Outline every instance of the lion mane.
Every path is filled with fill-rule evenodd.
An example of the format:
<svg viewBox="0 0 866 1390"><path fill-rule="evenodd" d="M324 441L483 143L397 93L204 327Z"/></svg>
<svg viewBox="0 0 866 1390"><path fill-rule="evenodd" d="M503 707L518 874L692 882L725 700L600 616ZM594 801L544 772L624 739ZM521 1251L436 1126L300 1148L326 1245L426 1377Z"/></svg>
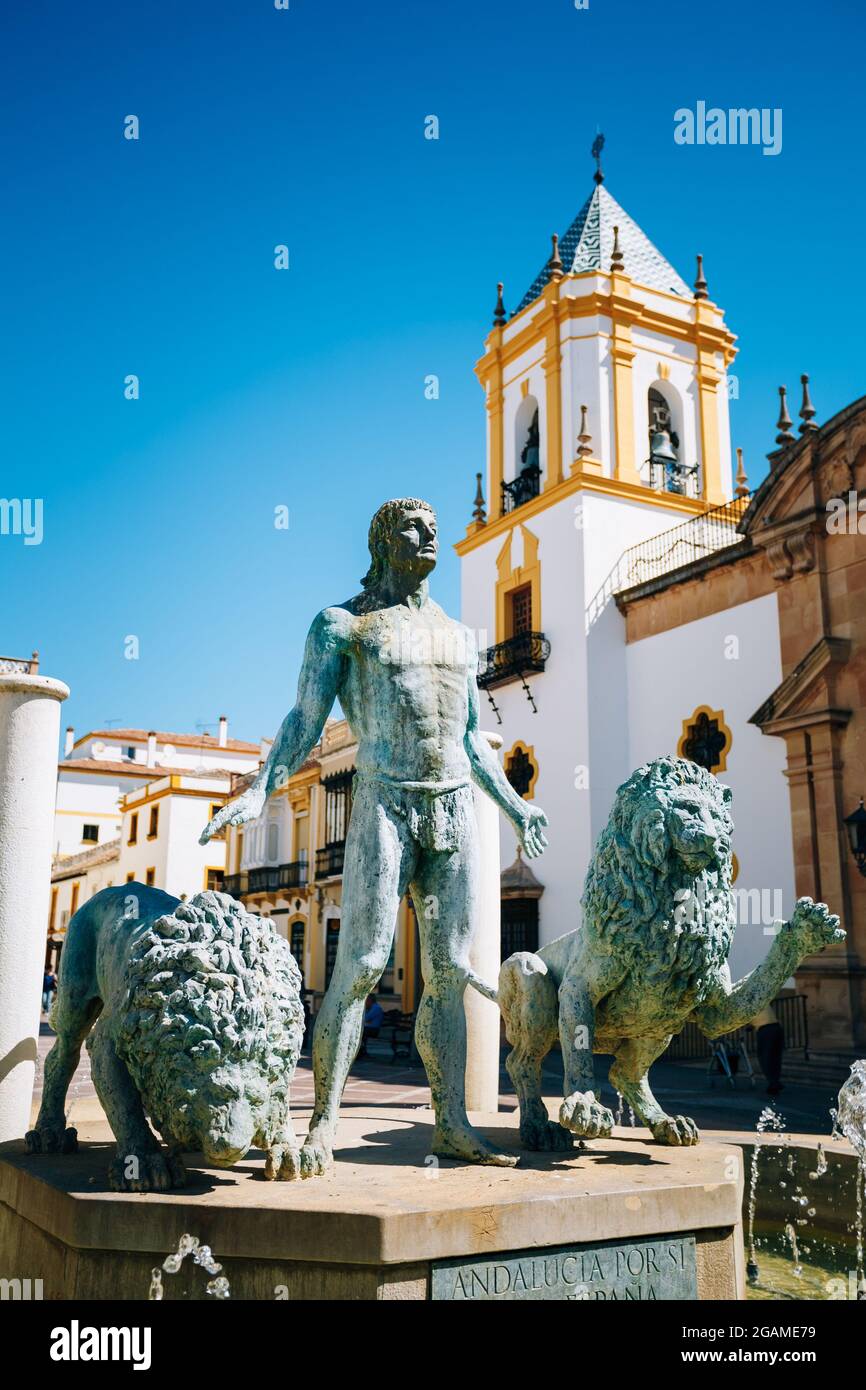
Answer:
<svg viewBox="0 0 866 1390"><path fill-rule="evenodd" d="M582 901L584 930L594 935L601 951L625 954L659 974L668 973L674 965L680 984L709 965L722 966L729 951L736 923L732 889L730 793L710 772L689 760L668 756L658 758L635 771L618 789L608 822L601 834L587 874ZM715 842L710 861L699 871L689 870L676 850L669 831L668 811L679 803L698 800L713 827Z"/></svg>
<svg viewBox="0 0 866 1390"><path fill-rule="evenodd" d="M189 1092L218 1067L228 1064L251 1064L266 1082L270 1101L268 1131L277 1133L288 1111L290 1084L303 1040L303 1011L300 999L301 975L287 944L268 921L247 913L237 901L222 893L209 891L198 894L158 919L136 940L128 959L127 998L116 1041L155 1127L180 1142L186 1138L184 1120Z"/></svg>

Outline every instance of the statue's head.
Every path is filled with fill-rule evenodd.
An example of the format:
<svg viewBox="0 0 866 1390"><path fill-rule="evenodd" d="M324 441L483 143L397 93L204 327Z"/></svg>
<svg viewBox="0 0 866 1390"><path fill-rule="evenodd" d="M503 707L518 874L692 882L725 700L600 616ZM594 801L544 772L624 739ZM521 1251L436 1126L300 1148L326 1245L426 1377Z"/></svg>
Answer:
<svg viewBox="0 0 866 1390"><path fill-rule="evenodd" d="M229 1167L255 1145L267 1148L281 1131L288 1112L289 1088L303 1038L303 1011L300 1002L300 973L286 943L268 922L246 912L240 904L225 895L206 891L175 907L140 936L130 956L128 1002L117 1042L150 1116L165 1138L190 1151L202 1151L210 1164Z"/></svg>
<svg viewBox="0 0 866 1390"><path fill-rule="evenodd" d="M630 839L641 860L657 869L678 859L688 873L697 874L708 868L730 871L732 827L730 813L731 791L704 768L686 759L666 756L658 758L636 771L618 791L614 811L628 826Z"/></svg>
<svg viewBox="0 0 866 1390"><path fill-rule="evenodd" d="M438 527L435 513L428 502L415 498L400 498L387 501L377 510L370 524L368 541L371 558L370 568L362 581L364 589L373 590L389 571L421 580L427 576L435 566L438 554Z"/></svg>

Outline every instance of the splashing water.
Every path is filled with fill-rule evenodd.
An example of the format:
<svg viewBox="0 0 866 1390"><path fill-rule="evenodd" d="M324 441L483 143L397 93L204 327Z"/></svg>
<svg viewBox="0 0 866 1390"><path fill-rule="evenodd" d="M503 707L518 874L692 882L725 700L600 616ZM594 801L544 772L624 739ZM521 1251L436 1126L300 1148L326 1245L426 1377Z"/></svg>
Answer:
<svg viewBox="0 0 866 1390"><path fill-rule="evenodd" d="M838 1098L838 1109L836 1117L836 1124L846 1139L850 1142L861 1159L866 1159L866 1060L858 1060L851 1065L851 1074L840 1090Z"/></svg>
<svg viewBox="0 0 866 1390"><path fill-rule="evenodd" d="M838 1108L834 1123L856 1151L858 1162L856 1178L856 1276L858 1301L866 1301L866 1279L864 1275L864 1227L863 1216L864 1194L866 1187L866 1060L861 1059L851 1064L851 1074L840 1090L838 1098Z"/></svg>
<svg viewBox="0 0 866 1390"><path fill-rule="evenodd" d="M796 1232L792 1223L788 1222L785 1228L785 1234L791 1245L793 1265L792 1272L794 1276L798 1278L802 1276L802 1268L799 1255Z"/></svg>
<svg viewBox="0 0 866 1390"><path fill-rule="evenodd" d="M750 1284L756 1284L759 1277L759 1270L756 1258L754 1227L759 1160L759 1155L762 1137L768 1129L779 1132L784 1128L784 1119L769 1105L763 1109L759 1117L756 1128L756 1140L754 1145L750 1176L748 1219L748 1245L747 1276Z"/></svg>
<svg viewBox="0 0 866 1390"><path fill-rule="evenodd" d="M810 1179L815 1180L822 1176L826 1173L828 1165L822 1143L818 1142L817 1147L816 1162L816 1166L815 1170L809 1173Z"/></svg>
<svg viewBox="0 0 866 1390"><path fill-rule="evenodd" d="M161 1301L164 1295L162 1272L178 1274L186 1257L192 1255L193 1262L213 1277L209 1281L206 1286L206 1294L218 1299L228 1299L230 1295L230 1287L228 1279L221 1273L223 1267L214 1257L210 1246L201 1244L197 1238L187 1233L181 1236L177 1251L168 1255L163 1262L162 1268L156 1268L152 1270L148 1297L149 1301Z"/></svg>

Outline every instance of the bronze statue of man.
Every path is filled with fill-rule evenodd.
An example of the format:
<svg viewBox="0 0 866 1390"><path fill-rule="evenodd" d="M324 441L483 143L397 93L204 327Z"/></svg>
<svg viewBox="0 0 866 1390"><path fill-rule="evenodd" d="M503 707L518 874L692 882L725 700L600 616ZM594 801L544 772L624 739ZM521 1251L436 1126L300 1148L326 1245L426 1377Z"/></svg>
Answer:
<svg viewBox="0 0 866 1390"><path fill-rule="evenodd" d="M331 1164L341 1094L361 1037L365 999L378 981L390 955L400 898L410 888L419 920L424 991L417 1013L416 1041L427 1071L436 1118L432 1152L464 1161L510 1165L516 1158L498 1150L470 1127L465 1108L466 1031L463 1002L469 967L469 949L477 913L478 847L471 783L473 778L512 822L527 856L538 856L546 846L544 812L524 801L511 787L478 725L477 655L470 631L449 617L429 596L428 577L438 559L437 521L431 506L415 498L386 501L374 515L368 536L372 562L359 596L317 614L307 639L296 704L284 721L264 766L249 790L220 810L202 834L203 843L224 826L258 818L269 795L300 767L318 738L337 697L358 742L356 787L345 849L341 925L335 969L314 1031L315 1108L299 1160L286 1153L287 1177L320 1174Z"/></svg>

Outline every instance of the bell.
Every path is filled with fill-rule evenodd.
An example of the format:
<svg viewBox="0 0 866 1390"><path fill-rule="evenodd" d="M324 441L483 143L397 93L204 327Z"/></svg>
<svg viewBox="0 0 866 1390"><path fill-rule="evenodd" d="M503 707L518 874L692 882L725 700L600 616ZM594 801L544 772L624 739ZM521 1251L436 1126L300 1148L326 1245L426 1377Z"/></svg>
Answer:
<svg viewBox="0 0 866 1390"><path fill-rule="evenodd" d="M653 432L650 448L650 455L652 460L665 465L676 464L679 460L672 446L670 436L667 430L662 429Z"/></svg>

